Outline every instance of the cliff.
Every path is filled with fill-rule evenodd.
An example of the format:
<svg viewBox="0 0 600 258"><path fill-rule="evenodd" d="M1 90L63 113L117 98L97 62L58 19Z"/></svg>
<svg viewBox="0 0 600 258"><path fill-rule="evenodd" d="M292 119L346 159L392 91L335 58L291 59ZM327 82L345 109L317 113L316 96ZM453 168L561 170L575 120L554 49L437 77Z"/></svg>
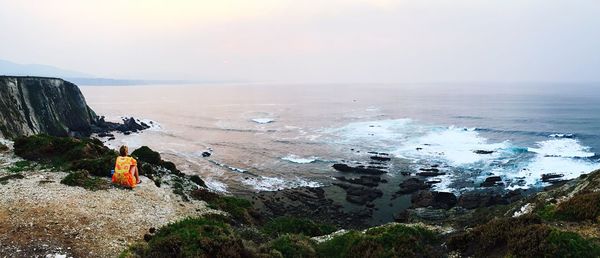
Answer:
<svg viewBox="0 0 600 258"><path fill-rule="evenodd" d="M96 115L87 105L84 97L76 85L58 78L32 77L0 76L0 137L11 138L22 135L30 135L42 133L59 136L75 136L90 135L92 124L96 122Z"/></svg>

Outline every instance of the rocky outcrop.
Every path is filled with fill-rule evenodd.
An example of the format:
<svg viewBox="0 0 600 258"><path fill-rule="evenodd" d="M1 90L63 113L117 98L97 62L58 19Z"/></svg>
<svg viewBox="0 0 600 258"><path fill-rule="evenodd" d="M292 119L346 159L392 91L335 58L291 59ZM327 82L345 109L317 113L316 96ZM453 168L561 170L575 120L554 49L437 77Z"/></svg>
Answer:
<svg viewBox="0 0 600 258"><path fill-rule="evenodd" d="M0 76L0 136L7 138L12 138L22 135L31 135L43 133L58 136L84 136L91 134L91 126L96 120L96 114L87 105L84 97L76 85L58 78L28 77Z"/></svg>

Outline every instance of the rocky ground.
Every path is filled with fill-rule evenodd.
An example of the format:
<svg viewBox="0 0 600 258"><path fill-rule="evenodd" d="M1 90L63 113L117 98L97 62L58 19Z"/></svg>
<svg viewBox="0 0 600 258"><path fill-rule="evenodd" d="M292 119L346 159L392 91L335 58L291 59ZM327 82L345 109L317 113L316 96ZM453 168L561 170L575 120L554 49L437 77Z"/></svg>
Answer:
<svg viewBox="0 0 600 258"><path fill-rule="evenodd" d="M181 196L175 194L169 186L156 187L148 178L142 177L143 183L133 190L112 187L107 190L90 191L80 187L72 187L59 183L68 173L41 170L37 168L32 171L21 171L17 173L10 171L20 159L9 153L0 153L0 233L0 257L45 257L49 255L63 255L77 257L115 257L131 243L142 240L144 235L152 228L156 228L185 217L217 212L206 207L203 201L182 201Z"/></svg>

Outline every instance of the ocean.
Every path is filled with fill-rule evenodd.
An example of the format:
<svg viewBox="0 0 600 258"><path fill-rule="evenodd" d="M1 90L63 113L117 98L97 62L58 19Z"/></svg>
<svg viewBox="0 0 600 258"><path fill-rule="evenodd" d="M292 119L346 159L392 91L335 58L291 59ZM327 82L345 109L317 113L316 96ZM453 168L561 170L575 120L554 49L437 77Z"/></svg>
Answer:
<svg viewBox="0 0 600 258"><path fill-rule="evenodd" d="M523 83L405 84L239 84L162 85L142 86L81 86L90 108L111 120L118 120L126 115L152 123L152 128L139 134L117 135L115 140L105 142L110 146L129 145L131 149L146 145L160 152L166 159L174 161L184 173L200 175L211 189L232 194L267 191L306 186L313 187L332 185L341 174L332 168L333 164L367 165L373 152L389 154L393 159L385 168L389 192L397 190L399 182L410 173L414 174L423 168L437 167L446 174L431 178L434 190L459 193L479 188L484 179L493 175L500 176L506 189L539 188L550 184L541 180L543 174L560 174L562 179L571 179L600 168L600 157L596 153L600 148L600 92L595 84ZM202 152L211 152L211 157L203 157Z"/></svg>

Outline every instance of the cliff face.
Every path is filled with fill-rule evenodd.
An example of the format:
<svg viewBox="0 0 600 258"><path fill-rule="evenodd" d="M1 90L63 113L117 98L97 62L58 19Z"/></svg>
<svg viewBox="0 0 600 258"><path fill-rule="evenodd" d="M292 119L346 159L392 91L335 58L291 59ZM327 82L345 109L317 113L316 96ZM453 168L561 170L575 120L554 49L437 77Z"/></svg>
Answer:
<svg viewBox="0 0 600 258"><path fill-rule="evenodd" d="M84 97L76 85L58 78L28 77L0 76L0 136L7 138L11 138L22 135L30 135L42 133L58 136L67 136L90 135L92 125L96 122L96 115L87 105Z"/></svg>

